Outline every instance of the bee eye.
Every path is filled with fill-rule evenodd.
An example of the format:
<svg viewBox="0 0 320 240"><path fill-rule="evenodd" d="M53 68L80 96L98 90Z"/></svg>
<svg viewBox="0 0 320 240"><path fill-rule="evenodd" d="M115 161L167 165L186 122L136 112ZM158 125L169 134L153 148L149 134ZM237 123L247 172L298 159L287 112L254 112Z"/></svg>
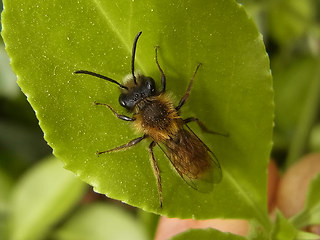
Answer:
<svg viewBox="0 0 320 240"><path fill-rule="evenodd" d="M120 95L118 101L119 99L119 104L123 107L127 108L127 104L128 106L127 101L125 95L121 95L123 94Z"/></svg>
<svg viewBox="0 0 320 240"><path fill-rule="evenodd" d="M146 82L146 85L147 89L151 91L152 92L156 91L155 90L155 84L153 79L152 78L148 78Z"/></svg>
<svg viewBox="0 0 320 240"><path fill-rule="evenodd" d="M124 100L120 99L119 98L119 102L122 107L126 107L126 102Z"/></svg>

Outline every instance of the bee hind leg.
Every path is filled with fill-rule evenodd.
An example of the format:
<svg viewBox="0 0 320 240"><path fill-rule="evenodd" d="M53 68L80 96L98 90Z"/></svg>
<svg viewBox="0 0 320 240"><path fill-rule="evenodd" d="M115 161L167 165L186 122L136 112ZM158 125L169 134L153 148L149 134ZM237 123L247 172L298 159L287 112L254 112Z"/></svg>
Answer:
<svg viewBox="0 0 320 240"><path fill-rule="evenodd" d="M160 203L160 207L162 208L162 191L161 178L160 171L158 165L154 156L153 149L156 145L156 142L154 141L152 141L149 146L149 151L151 156L152 164L152 168L153 166L155 176L156 176L158 188L159 199Z"/></svg>
<svg viewBox="0 0 320 240"><path fill-rule="evenodd" d="M194 117L190 117L183 120L185 125L186 124L190 122L196 122L202 131L208 133L222 136L227 137L230 135L227 133L222 133L213 131L207 128L198 118Z"/></svg>

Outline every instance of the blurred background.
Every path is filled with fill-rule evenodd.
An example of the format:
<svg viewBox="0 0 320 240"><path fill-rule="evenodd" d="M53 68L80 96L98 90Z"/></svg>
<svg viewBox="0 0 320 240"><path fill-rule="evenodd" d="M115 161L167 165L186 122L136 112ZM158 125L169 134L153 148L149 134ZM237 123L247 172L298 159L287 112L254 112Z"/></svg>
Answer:
<svg viewBox="0 0 320 240"><path fill-rule="evenodd" d="M39 127L35 114L16 83L16 77L10 67L10 61L4 49L4 43L0 37L0 239L8 239L8 234L15 239L153 239L159 217L152 214L146 213L93 192L90 187L70 176L68 172L62 169L60 163L52 157L52 150L43 139L43 133ZM275 102L275 123L272 156L281 172L305 154L313 152L320 152L320 113L319 109L320 99L320 0L314 0L243 0L239 1L256 23L263 36L270 59L272 72L274 80ZM75 189L71 194L67 191L65 186ZM58 184L54 179L62 179ZM108 222L111 229L105 228ZM25 194L31 192L32 197ZM47 202L44 206L40 202ZM25 211L24 216L20 211ZM21 233L16 233L16 228ZM127 235L123 235L124 230Z"/></svg>

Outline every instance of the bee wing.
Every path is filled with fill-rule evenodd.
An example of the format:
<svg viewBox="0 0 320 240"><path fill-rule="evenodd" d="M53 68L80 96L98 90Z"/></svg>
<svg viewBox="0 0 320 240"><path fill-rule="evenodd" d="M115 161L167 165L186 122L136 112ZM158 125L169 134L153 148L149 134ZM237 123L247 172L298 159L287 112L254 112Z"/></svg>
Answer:
<svg viewBox="0 0 320 240"><path fill-rule="evenodd" d="M213 188L213 184L221 182L222 177L222 173L220 165L217 159L213 153L198 137L190 128L186 125L175 138L165 143L165 149L158 144L162 150L169 159L172 164L178 173L182 178L185 182L193 188L201 192L210 192Z"/></svg>
<svg viewBox="0 0 320 240"><path fill-rule="evenodd" d="M204 142L192 131L188 125L186 125L186 126L191 133L201 142L211 156L210 159L212 162L212 169L213 183L216 184L220 183L222 179L222 172L220 164L216 156Z"/></svg>

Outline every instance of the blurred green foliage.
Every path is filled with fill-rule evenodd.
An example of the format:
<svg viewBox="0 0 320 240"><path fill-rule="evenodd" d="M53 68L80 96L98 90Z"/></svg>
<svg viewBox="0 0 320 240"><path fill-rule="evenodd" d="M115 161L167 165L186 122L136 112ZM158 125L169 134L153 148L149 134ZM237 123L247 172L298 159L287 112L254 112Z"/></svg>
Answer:
<svg viewBox="0 0 320 240"><path fill-rule="evenodd" d="M304 154L313 151L320 151L320 116L319 112L320 94L320 1L316 0L270 0L238 0L243 4L258 26L264 37L265 44L271 60L271 67L274 78L275 102L276 108L274 138L274 145L272 156L281 167L286 168ZM33 111L15 83L16 79L9 66L9 60L4 50L4 45L1 38L0 49L0 239L11 239L8 235L12 229L12 208L14 199L19 202L18 193L24 185L22 181L27 178L35 180L40 172L36 170L43 164L55 173L64 175L62 168L56 169L50 166L50 160L44 158L50 155L52 151L43 139L43 134L39 127ZM94 220L109 221L107 216L99 216L99 212L110 212L108 208L112 206L116 218L124 218L134 236L152 238L156 228L157 216L146 213L136 214L140 211L127 206L108 201L90 191L86 194L80 191L69 197L70 204L63 207L63 214L58 214L48 222L44 224L45 231L38 233L33 231L37 226L27 229L39 239L79 239L77 235L71 232L75 224L87 226L86 221L95 221L91 229L82 229L83 231L102 232L102 237L97 239L103 239L103 223ZM292 227L281 215L277 222L281 225ZM43 182L48 190L51 186L51 182ZM58 197L52 195L51 201L57 203ZM132 226L136 226L136 230L132 230ZM35 190L38 184L33 184ZM318 189L313 186L311 190ZM103 205L96 204L101 201ZM91 200L95 204L90 204ZM137 225L137 221L141 223Z"/></svg>
<svg viewBox="0 0 320 240"><path fill-rule="evenodd" d="M320 4L319 0L308 0L304 1L296 0L272 0L268 1L260 0L238 0L243 4L254 19L263 35L266 46L271 62L271 68L274 80L275 102L275 120L273 156L280 166L286 168L307 152L320 150L319 131L317 127L319 123L320 87Z"/></svg>

